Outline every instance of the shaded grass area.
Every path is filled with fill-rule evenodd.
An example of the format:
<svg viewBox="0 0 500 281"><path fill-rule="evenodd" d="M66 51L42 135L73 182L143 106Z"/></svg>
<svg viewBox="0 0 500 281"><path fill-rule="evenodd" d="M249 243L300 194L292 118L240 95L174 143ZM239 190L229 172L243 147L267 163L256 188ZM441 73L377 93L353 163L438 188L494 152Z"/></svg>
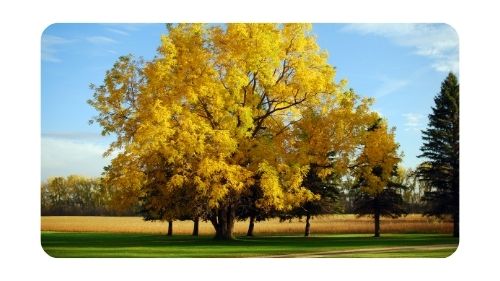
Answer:
<svg viewBox="0 0 500 281"><path fill-rule="evenodd" d="M299 254L312 254L316 252L335 251L354 249L374 249L388 247L445 245L458 245L458 239L445 235L431 234L387 234L380 238L374 238L369 235L360 234L348 235L320 235L309 237L272 235L274 236L240 237L232 241L221 241L213 240L212 236L205 236L195 237L184 235L169 237L162 235L119 233L81 233L59 232L42 232L41 241L43 249L52 257L107 257L111 258L128 257L162 257L166 258L189 257L199 258L216 257L260 257ZM323 257L446 257L453 253L454 249L450 249L401 251L352 253L320 256Z"/></svg>

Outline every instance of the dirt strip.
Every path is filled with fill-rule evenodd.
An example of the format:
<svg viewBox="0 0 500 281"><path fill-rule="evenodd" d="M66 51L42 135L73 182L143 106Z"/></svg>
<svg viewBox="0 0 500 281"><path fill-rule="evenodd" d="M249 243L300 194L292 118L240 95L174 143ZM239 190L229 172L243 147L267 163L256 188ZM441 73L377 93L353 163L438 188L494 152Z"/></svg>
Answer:
<svg viewBox="0 0 500 281"><path fill-rule="evenodd" d="M349 254L370 253L379 253L397 251L411 251L415 250L424 251L428 251L448 249L454 249L458 246L455 244L441 244L437 245L413 246L384 247L382 248L372 248L352 249L344 250L326 251L316 252L298 253L278 255L265 256L261 256L258 258L308 258L327 257L331 257L337 255Z"/></svg>

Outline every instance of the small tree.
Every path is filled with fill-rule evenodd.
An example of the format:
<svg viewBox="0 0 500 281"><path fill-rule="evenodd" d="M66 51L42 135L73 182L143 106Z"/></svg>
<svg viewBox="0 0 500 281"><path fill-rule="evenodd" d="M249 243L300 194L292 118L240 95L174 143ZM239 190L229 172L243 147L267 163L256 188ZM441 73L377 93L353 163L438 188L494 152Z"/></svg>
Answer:
<svg viewBox="0 0 500 281"><path fill-rule="evenodd" d="M236 215L239 220L244 220L249 219L249 223L246 236L250 237L254 235L254 231L255 223L259 221L263 221L270 217L271 215L263 209L259 208L257 203L259 199L263 198L263 193L258 184L259 179L256 177L255 179L256 183L250 187L248 191L245 195L241 196L239 205L236 211Z"/></svg>
<svg viewBox="0 0 500 281"><path fill-rule="evenodd" d="M172 203L176 201L167 198L173 194L170 192L163 192L167 188L165 183L158 182L154 182L144 185L143 190L144 195L140 199L141 208L140 212L142 215L144 220L149 221L154 221L158 220L163 221L167 221L168 225L167 236L173 236L173 221L177 214L177 209Z"/></svg>
<svg viewBox="0 0 500 281"><path fill-rule="evenodd" d="M354 204L354 212L360 215L372 215L374 219L374 237L380 237L380 218L385 216L386 217L397 218L407 213L402 196L399 192L399 190L405 187L393 181L389 181L381 191L377 192L364 192L359 189L356 193ZM376 168L374 172L375 175L379 174ZM359 187L361 186L361 183L365 180L361 180ZM395 173L393 176L397 176Z"/></svg>
<svg viewBox="0 0 500 281"><path fill-rule="evenodd" d="M431 187L431 191L425 193L424 199L427 204L426 214L439 217L445 214L452 215L454 224L453 233L453 237L459 237L459 86L457 77L451 72L442 83L440 92L434 99L435 104L429 117L428 129L422 131L424 143L421 148L422 154L418 156L426 159L422 165L418 168L418 173L422 181L429 183Z"/></svg>
<svg viewBox="0 0 500 281"><path fill-rule="evenodd" d="M311 227L310 219L314 216L324 214L329 214L333 213L337 210L335 204L339 196L339 192L333 175L329 175L326 179L321 179L317 174L317 169L313 166L307 174L303 182L303 186L310 190L313 194L317 195L317 199L308 201L299 207L280 215L280 221L289 220L295 217L301 218L306 217L304 234L307 238L310 234L310 225Z"/></svg>
<svg viewBox="0 0 500 281"><path fill-rule="evenodd" d="M398 217L406 213L403 207L403 201L401 195L397 190L403 187L401 184L397 184L394 179L397 175L397 166L401 159L397 152L399 146L394 139L394 129L388 131L386 122L380 119L368 129L363 149L358 158L354 170L354 174L357 182L354 186L357 190L355 202L355 212L360 215L372 215L374 219L374 237L380 237L380 217L385 216Z"/></svg>
<svg viewBox="0 0 500 281"><path fill-rule="evenodd" d="M168 222L167 236L173 236L173 220L194 220L192 236L198 236L199 230L199 219L206 217L205 204L200 200L195 188L187 188L182 185L175 183L175 166L167 163L164 158L153 162L157 164L162 162L164 165L156 165L142 168L146 171L147 176L142 186L140 201L141 208L140 212L145 220L150 221L154 221L159 220Z"/></svg>
<svg viewBox="0 0 500 281"><path fill-rule="evenodd" d="M341 196L340 189L342 182L348 176L360 146L367 140L368 129L378 118L378 114L369 110L373 100L368 98L362 98L350 89L341 92L335 99L320 106L311 107L304 111L301 118L293 122L293 132L294 146L291 150L296 157L295 161L308 166L309 170L303 182L303 186L316 196L306 201L297 208L280 215L282 220L298 217L306 217L305 236L310 236L310 220L312 216L333 213L339 209L338 202Z"/></svg>

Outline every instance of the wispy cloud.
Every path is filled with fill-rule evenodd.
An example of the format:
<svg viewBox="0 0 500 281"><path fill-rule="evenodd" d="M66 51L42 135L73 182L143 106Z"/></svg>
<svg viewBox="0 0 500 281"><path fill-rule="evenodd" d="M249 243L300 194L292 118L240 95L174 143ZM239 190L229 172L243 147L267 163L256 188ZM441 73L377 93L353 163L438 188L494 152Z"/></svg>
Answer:
<svg viewBox="0 0 500 281"><path fill-rule="evenodd" d="M103 158L102 156L107 147L105 144L101 144L87 140L78 141L67 138L61 138L53 136L42 135L41 142L41 169L42 181L48 177L53 176L66 176L72 174L78 174L88 176L99 176L105 166L110 163L110 158Z"/></svg>
<svg viewBox="0 0 500 281"><path fill-rule="evenodd" d="M120 27L126 30L131 32L135 31L139 31L142 27L150 25L146 23L129 23L127 24L118 24Z"/></svg>
<svg viewBox="0 0 500 281"><path fill-rule="evenodd" d="M399 79L394 79L385 77L381 77L380 80L381 85L374 93L375 97L379 98L382 97L386 96L399 91L409 84L409 80Z"/></svg>
<svg viewBox="0 0 500 281"><path fill-rule="evenodd" d="M43 35L42 40L42 44L46 46L50 46L64 44L71 43L75 41L73 40L57 36L51 35Z"/></svg>
<svg viewBox="0 0 500 281"><path fill-rule="evenodd" d="M138 31L145 26L149 25L151 24L143 23L105 23L100 25L107 27L109 31L117 33L125 33L130 34L130 33ZM126 34L121 34L124 35Z"/></svg>
<svg viewBox="0 0 500 281"><path fill-rule="evenodd" d="M49 132L43 133L41 134L42 138L53 138L70 140L77 141L83 141L81 140L90 141L101 140L104 138L101 134L92 132L69 132L66 131L62 132Z"/></svg>
<svg viewBox="0 0 500 281"><path fill-rule="evenodd" d="M417 55L430 58L433 62L431 66L437 71L442 72L447 72L452 71L458 73L458 38L457 34L451 26L444 24L349 24L344 27L344 32L355 32L360 34L381 36L386 38L401 46L412 48L414 53Z"/></svg>
<svg viewBox="0 0 500 281"><path fill-rule="evenodd" d="M112 44L117 43L117 41L111 38L104 36L92 36L84 38L87 40L87 41L93 44L99 45L106 44Z"/></svg>
<svg viewBox="0 0 500 281"><path fill-rule="evenodd" d="M60 52L59 46L69 44L75 42L75 40L73 40L57 36L51 35L45 35L45 33L42 37L41 46L41 57L43 61L57 63L62 62L62 59L58 56L59 50Z"/></svg>
<svg viewBox="0 0 500 281"><path fill-rule="evenodd" d="M124 31L124 30L113 28L106 28L107 31L117 34L125 36L129 36L130 35L129 32Z"/></svg>
<svg viewBox="0 0 500 281"><path fill-rule="evenodd" d="M423 129L424 123L424 116L423 114L415 113L406 113L402 115L405 119L404 128L405 131L415 132L418 132Z"/></svg>

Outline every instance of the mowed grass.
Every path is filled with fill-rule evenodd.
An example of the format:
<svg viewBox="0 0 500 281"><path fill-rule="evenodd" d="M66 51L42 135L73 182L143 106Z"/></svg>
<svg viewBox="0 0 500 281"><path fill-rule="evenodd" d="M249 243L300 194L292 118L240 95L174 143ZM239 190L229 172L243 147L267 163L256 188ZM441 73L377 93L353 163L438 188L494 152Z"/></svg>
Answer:
<svg viewBox="0 0 500 281"><path fill-rule="evenodd" d="M139 217L116 217L54 216L54 217L41 217L41 231L70 232L105 232L162 234L167 232L167 222L148 222ZM396 219L386 218L381 218L381 233L416 233L439 234L452 234L452 222L420 216L422 215L411 214L405 217ZM357 234L369 234L373 232L373 220L369 217L358 217L354 215L329 215L316 217L311 220L311 234L340 234L344 233ZM304 232L305 222L296 218L290 222L280 222L277 218L255 223L254 233L267 235L274 234L295 234L299 235ZM192 234L193 221L174 221L174 234ZM214 235L213 225L207 222L200 222L200 235ZM248 220L235 223L235 235L245 235L248 227Z"/></svg>
<svg viewBox="0 0 500 281"><path fill-rule="evenodd" d="M97 257L116 258L125 257L202 258L215 257L219 258L236 257L282 257L286 258L299 257L440 257L446 257L452 254L458 245L458 239L454 238L449 235L435 234L387 234L380 238L375 238L365 234L331 235L316 235L309 237L282 235L247 237L241 236L232 241L218 241L209 236L194 237L187 235L181 235L170 237L163 235L136 233L101 233L81 232L77 233L67 232L42 232L41 237L42 248L52 257Z"/></svg>
<svg viewBox="0 0 500 281"><path fill-rule="evenodd" d="M313 218L311 222L311 237L303 237L304 221L296 219L289 222L280 222L276 219L255 223L255 237L245 237L249 221L237 222L235 226L236 241L213 241L214 232L211 223L200 222L200 237L191 237L193 221L174 221L174 237L166 237L167 226L166 222L147 222L138 217L80 217L76 216L58 217L41 217L41 241L43 249L51 256L56 257L223 257L341 257L446 257L452 254L458 245L458 239L451 238L452 224L448 221L438 220L417 215L411 215L397 219L383 218L381 222L382 238L372 238L373 222L368 216L359 218L354 215L330 215Z"/></svg>

